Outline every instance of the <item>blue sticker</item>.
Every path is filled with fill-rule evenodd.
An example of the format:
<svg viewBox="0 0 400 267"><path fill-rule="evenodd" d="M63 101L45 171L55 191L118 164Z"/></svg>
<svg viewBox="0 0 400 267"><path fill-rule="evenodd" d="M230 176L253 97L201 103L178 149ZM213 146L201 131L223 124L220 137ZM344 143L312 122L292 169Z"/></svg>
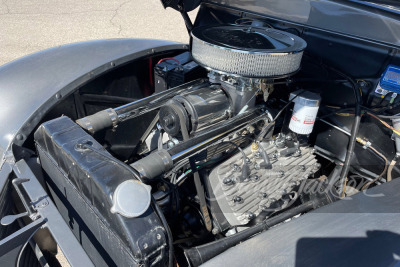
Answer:
<svg viewBox="0 0 400 267"><path fill-rule="evenodd" d="M380 80L380 85L383 89L394 92L399 93L400 93L400 67L393 65L389 65L383 74Z"/></svg>

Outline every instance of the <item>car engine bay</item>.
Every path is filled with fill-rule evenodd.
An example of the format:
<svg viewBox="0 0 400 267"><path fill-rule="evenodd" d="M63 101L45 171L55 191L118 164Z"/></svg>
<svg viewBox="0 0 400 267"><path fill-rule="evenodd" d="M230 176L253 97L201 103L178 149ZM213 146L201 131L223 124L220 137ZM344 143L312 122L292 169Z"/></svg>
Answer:
<svg viewBox="0 0 400 267"><path fill-rule="evenodd" d="M111 97L104 103L75 116L53 116L38 127L33 137L34 146L44 172L44 179L57 206L65 210L63 218L87 236L85 249L100 264L162 266L174 264L198 266L224 251L257 234L297 216L399 177L398 158L400 146L400 102L396 95L400 92L400 68L389 55L378 74L352 76L324 61L324 57L312 52L319 45L312 37L309 45L296 27L279 27L279 23L251 18L236 18L235 23L197 26L191 32L190 51L180 51L149 60L150 93L132 101L127 97Z"/></svg>

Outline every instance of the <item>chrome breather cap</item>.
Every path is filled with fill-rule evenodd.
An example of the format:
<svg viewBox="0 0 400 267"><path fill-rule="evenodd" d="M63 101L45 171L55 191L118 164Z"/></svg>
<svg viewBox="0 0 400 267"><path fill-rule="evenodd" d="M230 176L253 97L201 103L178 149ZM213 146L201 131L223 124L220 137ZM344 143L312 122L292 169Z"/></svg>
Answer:
<svg viewBox="0 0 400 267"><path fill-rule="evenodd" d="M299 69L304 49L306 48L306 42L301 38L290 33L270 28L263 28L241 25L226 25L224 26L204 26L195 28L192 32L192 58L199 64L208 69L223 73L231 74L244 77L255 78L279 77L289 75L295 72Z"/></svg>
<svg viewBox="0 0 400 267"><path fill-rule="evenodd" d="M114 192L112 202L113 200L113 205L110 211L113 213L118 213L125 217L130 218L138 217L145 213L150 206L151 198L151 186L147 185L136 180L130 179L132 180L127 180L118 185L118 186Z"/></svg>

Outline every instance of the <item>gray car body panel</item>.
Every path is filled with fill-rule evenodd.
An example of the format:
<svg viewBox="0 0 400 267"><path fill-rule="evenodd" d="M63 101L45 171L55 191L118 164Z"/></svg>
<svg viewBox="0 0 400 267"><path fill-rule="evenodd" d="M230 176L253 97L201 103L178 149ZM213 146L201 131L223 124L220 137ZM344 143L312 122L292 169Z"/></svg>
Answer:
<svg viewBox="0 0 400 267"><path fill-rule="evenodd" d="M203 267L228 266L358 266L398 266L399 262L398 256L400 252L400 227L399 222L400 214L400 179L396 179L388 183L378 186L323 207L294 219L289 222L281 224L238 245L231 248L205 263Z"/></svg>
<svg viewBox="0 0 400 267"><path fill-rule="evenodd" d="M398 10L359 1L302 0L270 0L266 1L262 0L257 1L239 0L209 0L204 3L214 4L239 10L245 12L256 14L280 20L291 22L316 28L375 41L388 44L392 46L400 46L400 15Z"/></svg>
<svg viewBox="0 0 400 267"><path fill-rule="evenodd" d="M21 145L47 112L50 109L75 89L101 74L121 65L139 58L155 53L186 48L186 45L168 41L141 39L112 39L110 40L98 40L65 45L38 52L14 61L0 67L0 119L0 166L4 163L6 154L12 156L6 153L12 143Z"/></svg>

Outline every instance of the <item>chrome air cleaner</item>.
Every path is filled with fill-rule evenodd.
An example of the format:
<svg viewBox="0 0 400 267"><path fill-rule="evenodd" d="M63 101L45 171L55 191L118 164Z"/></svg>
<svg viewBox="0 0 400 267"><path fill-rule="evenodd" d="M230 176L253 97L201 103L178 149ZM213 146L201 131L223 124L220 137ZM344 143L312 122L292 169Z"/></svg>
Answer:
<svg viewBox="0 0 400 267"><path fill-rule="evenodd" d="M206 68L217 72L244 77L255 78L261 78L287 76L295 72L299 69L303 51L306 47L306 42L298 36L282 31L270 28L261 28L249 26L237 25L230 25L228 26L205 26L195 28L192 32L192 55L195 61Z"/></svg>

